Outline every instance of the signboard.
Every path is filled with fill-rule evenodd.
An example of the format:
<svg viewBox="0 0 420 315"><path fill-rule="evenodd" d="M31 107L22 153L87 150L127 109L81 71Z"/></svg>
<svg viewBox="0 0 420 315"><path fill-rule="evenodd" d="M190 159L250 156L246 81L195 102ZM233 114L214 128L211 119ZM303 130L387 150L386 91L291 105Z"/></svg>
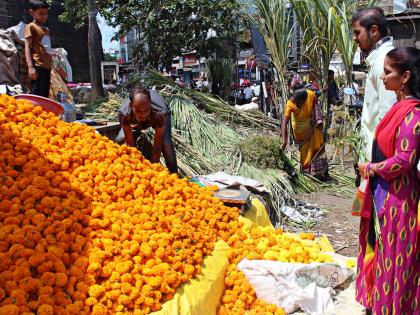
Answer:
<svg viewBox="0 0 420 315"><path fill-rule="evenodd" d="M240 51L239 53L239 57L242 58L248 58L254 55L254 50L251 48L247 49L245 49Z"/></svg>
<svg viewBox="0 0 420 315"><path fill-rule="evenodd" d="M300 68L302 71L308 71L310 68L311 67L310 64L302 64Z"/></svg>
<svg viewBox="0 0 420 315"><path fill-rule="evenodd" d="M197 62L196 57L196 55L194 54L188 54L190 55L185 55L183 56L184 60L184 65L186 66L195 64Z"/></svg>

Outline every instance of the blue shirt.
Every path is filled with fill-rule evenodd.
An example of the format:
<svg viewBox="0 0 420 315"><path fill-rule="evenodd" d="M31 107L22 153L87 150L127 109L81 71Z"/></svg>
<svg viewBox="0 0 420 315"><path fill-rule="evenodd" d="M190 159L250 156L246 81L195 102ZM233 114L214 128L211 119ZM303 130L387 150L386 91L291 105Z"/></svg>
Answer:
<svg viewBox="0 0 420 315"><path fill-rule="evenodd" d="M245 98L246 99L252 99L253 93L250 87L248 87L244 90Z"/></svg>

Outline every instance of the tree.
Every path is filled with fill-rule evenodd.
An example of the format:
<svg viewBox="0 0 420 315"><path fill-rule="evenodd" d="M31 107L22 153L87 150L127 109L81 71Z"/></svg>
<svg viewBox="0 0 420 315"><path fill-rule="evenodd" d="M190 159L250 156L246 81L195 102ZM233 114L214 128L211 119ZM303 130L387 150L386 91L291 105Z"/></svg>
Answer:
<svg viewBox="0 0 420 315"><path fill-rule="evenodd" d="M102 37L97 21L98 9L96 0L65 0L62 4L64 11L60 18L64 22L73 22L76 28L80 28L86 26L88 23L88 44L89 62L91 85L91 102L104 97L105 97L101 73L101 62L103 54L102 41Z"/></svg>
<svg viewBox="0 0 420 315"><path fill-rule="evenodd" d="M114 0L102 2L102 13L110 24L120 28L119 35L123 35L132 28L137 28L140 34L137 46L137 52L145 64L149 64L157 68L160 64L169 68L174 57L188 51L195 50L199 56L208 57L216 48L218 43L213 36L223 34L234 29L237 22L239 4L238 0L146 0L142 1L134 0Z"/></svg>
<svg viewBox="0 0 420 315"><path fill-rule="evenodd" d="M173 58L191 50L196 50L198 56L208 57L215 51L223 49L222 44L215 36L226 36L235 41L234 30L237 29L239 13L239 0L87 0L92 3L111 26L118 27L119 31L115 37L120 37L133 28L137 29L140 35L137 39L137 44L134 51L140 58L143 63L154 67L163 66L169 69L172 63ZM85 0L65 0L62 4L64 12L60 19L67 21L71 21L78 27L86 25L88 18L88 8ZM99 42L95 46L99 49Z"/></svg>
<svg viewBox="0 0 420 315"><path fill-rule="evenodd" d="M101 98L105 96L102 79L101 70L101 61L103 53L102 44L102 39L100 31L98 25L97 21L97 17L98 11L94 0L87 0L88 8L89 20L88 41L89 61L91 84L91 101Z"/></svg>

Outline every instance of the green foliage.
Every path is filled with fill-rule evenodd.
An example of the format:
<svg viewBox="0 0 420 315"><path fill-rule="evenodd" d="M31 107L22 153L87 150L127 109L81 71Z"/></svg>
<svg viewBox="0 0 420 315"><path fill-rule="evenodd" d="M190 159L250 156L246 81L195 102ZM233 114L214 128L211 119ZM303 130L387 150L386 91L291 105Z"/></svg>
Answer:
<svg viewBox="0 0 420 315"><path fill-rule="evenodd" d="M333 107L333 122L331 128L327 131L330 136L330 144L335 147L336 152L342 151L346 148L349 148L352 153L353 153L355 161L361 160L365 160L365 147L366 143L358 124L358 120L355 116L350 114L347 109L341 106ZM342 163L344 163L344 156L342 156Z"/></svg>
<svg viewBox="0 0 420 315"><path fill-rule="evenodd" d="M88 8L86 0L64 0L66 1L61 1L61 5L64 11L59 18L60 21L69 23L73 24L76 29L79 29L88 25ZM50 4L54 0L49 0Z"/></svg>
<svg viewBox="0 0 420 315"><path fill-rule="evenodd" d="M219 36L226 36L233 42L235 37L235 31L240 23L239 12L239 0L122 0L96 0L96 4L99 11L109 24L120 29L116 37L127 33L130 29L135 28L141 32L141 36L137 39L136 52L145 64L149 64L155 67L162 64L166 66L170 66L174 57L184 52L196 50L199 56L207 57L211 53L216 50L221 43L213 37L209 36L209 29ZM88 13L86 0L67 0L62 3L64 11L61 17L62 21L72 22L78 27L86 25Z"/></svg>
<svg viewBox="0 0 420 315"><path fill-rule="evenodd" d="M117 58L109 53L105 53L104 56L104 61L116 61L117 59Z"/></svg>
<svg viewBox="0 0 420 315"><path fill-rule="evenodd" d="M279 75L279 82L282 101L282 105L286 103L288 96L287 76L288 72L289 53L292 37L293 28L291 25L290 12L287 11L287 0L255 0L253 6L254 9L249 16L252 24L256 26L262 35L271 54L272 61ZM281 112L282 108L278 111Z"/></svg>
<svg viewBox="0 0 420 315"><path fill-rule="evenodd" d="M313 69L314 74L321 86L325 84L330 63L333 54L337 49L340 54L344 64L346 72L346 79L350 85L351 79L351 74L354 56L357 47L351 37L351 29L350 20L354 13L360 8L359 1L349 0L291 0L292 7L296 13L297 21L302 31L302 41L304 49L302 55L303 61L310 63ZM375 4L378 0L368 0L362 6L367 7Z"/></svg>
<svg viewBox="0 0 420 315"><path fill-rule="evenodd" d="M230 87L235 68L233 61L228 59L209 59L206 63L206 72L207 78L209 82L215 82L219 83L220 89L220 95L222 99L226 99L229 95L230 91Z"/></svg>
<svg viewBox="0 0 420 315"><path fill-rule="evenodd" d="M258 167L276 169L283 169L283 164L281 159L282 157L282 152L280 146L279 138L265 135L266 136L260 136L250 137L241 142L240 147L241 152L244 160L254 166Z"/></svg>

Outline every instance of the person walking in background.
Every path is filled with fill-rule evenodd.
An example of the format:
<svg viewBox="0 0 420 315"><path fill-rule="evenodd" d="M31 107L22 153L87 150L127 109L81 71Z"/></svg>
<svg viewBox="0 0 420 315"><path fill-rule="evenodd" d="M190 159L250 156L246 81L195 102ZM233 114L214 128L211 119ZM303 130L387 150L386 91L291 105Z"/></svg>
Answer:
<svg viewBox="0 0 420 315"><path fill-rule="evenodd" d="M420 148L420 50L410 47L394 49L387 53L384 64L384 73L381 78L386 89L398 95L398 102L390 109L377 126L372 147L372 163L359 163L359 169L363 177L368 179L368 189L365 195L362 209L359 242L358 268L356 282L356 300L367 308L367 314L420 314L420 239L419 204L420 185L418 168Z"/></svg>
<svg viewBox="0 0 420 315"><path fill-rule="evenodd" d="M384 60L387 53L394 48L392 37L388 36L387 21L384 12L381 8L374 7L360 10L352 17L353 38L366 58L366 63L368 67L368 72L366 80L365 93L361 121L361 132L364 138L366 146L366 154L365 161L371 161L373 137L376 127L380 121L391 107L396 101L395 93L386 90L382 81L380 78L383 72L384 64Z"/></svg>
<svg viewBox="0 0 420 315"><path fill-rule="evenodd" d="M323 120L321 108L313 91L298 86L294 92L292 98L287 102L283 117L282 126L282 150L285 149L288 143L288 138L287 125L291 118L292 122L292 127L294 138L299 146L300 156L300 163L304 172L308 173L322 180L329 179L327 158L326 157L324 139L322 132L322 124Z"/></svg>
<svg viewBox="0 0 420 315"><path fill-rule="evenodd" d="M51 43L49 35L49 30L45 25L48 19L49 10L49 6L47 2L40 0L29 0L29 14L33 17L33 21L26 26L25 31L25 54L28 67L28 72L32 86L31 93L39 96L48 97L49 95L51 77L52 61L52 55L48 52L51 47Z"/></svg>
<svg viewBox="0 0 420 315"><path fill-rule="evenodd" d="M339 98L339 91L338 86L334 79L335 72L332 70L328 70L328 77L327 86L324 88L324 92L327 92L327 122L326 129L330 128L332 121L332 106L335 106Z"/></svg>

